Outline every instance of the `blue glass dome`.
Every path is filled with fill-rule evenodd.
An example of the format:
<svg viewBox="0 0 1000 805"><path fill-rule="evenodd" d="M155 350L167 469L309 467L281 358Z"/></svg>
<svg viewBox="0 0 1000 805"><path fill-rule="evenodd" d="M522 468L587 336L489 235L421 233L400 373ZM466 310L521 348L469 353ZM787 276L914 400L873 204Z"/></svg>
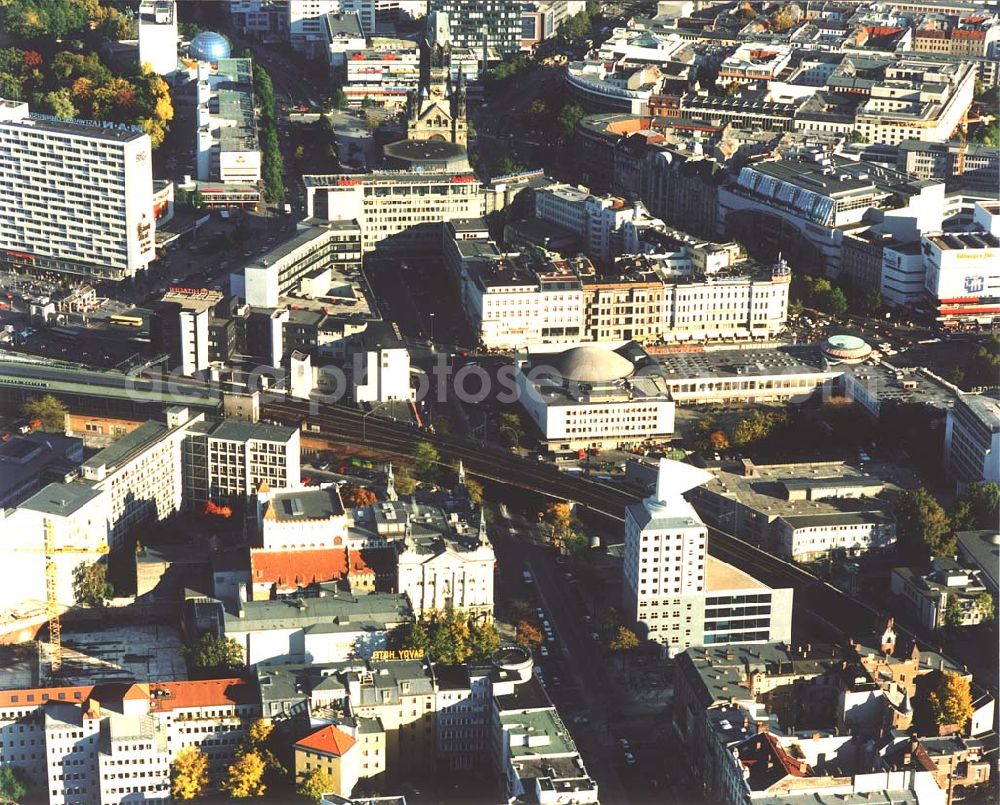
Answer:
<svg viewBox="0 0 1000 805"><path fill-rule="evenodd" d="M190 53L193 58L214 63L220 60L229 58L231 54L231 47L229 42L225 37L218 33L210 31L205 31L198 34L190 41Z"/></svg>

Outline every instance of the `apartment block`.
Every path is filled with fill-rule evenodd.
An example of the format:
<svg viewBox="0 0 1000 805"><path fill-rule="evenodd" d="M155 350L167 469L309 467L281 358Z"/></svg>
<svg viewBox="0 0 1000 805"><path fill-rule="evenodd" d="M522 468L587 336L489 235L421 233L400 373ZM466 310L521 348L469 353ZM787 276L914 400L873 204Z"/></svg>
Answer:
<svg viewBox="0 0 1000 805"><path fill-rule="evenodd" d="M469 48L483 55L482 61L486 61L485 53L494 50L499 53L501 58L519 51L521 43L521 15L522 4L516 0L429 0L427 8L428 14L446 15L451 42L460 47Z"/></svg>
<svg viewBox="0 0 1000 805"><path fill-rule="evenodd" d="M308 175L303 177L308 216L332 221L356 220L362 229L362 251L366 253L378 249L383 250L436 249L440 243L442 223L458 218L478 218L483 214L484 202L479 180L472 173L382 171L359 175Z"/></svg>
<svg viewBox="0 0 1000 805"><path fill-rule="evenodd" d="M711 478L692 493L692 501L699 512L708 522L771 553L792 561L808 562L827 558L836 554L859 555L868 551L888 548L895 543L895 525L890 502L879 499L886 487L883 481L842 462L821 462L804 464L758 465L745 458L740 467L712 469Z"/></svg>
<svg viewBox="0 0 1000 805"><path fill-rule="evenodd" d="M217 785L253 719L261 712L256 687L237 678L200 681L141 684L119 683L1 691L0 696L0 744L0 764L17 766L26 776L31 794L52 805L119 804L170 800L170 764L180 750L194 745L207 754L212 782Z"/></svg>
<svg viewBox="0 0 1000 805"><path fill-rule="evenodd" d="M146 269L155 256L155 230L150 138L141 129L82 120L67 120L31 113L27 103L0 100L0 173L7 179L0 188L0 265L19 271L45 271L113 281L125 280Z"/></svg>

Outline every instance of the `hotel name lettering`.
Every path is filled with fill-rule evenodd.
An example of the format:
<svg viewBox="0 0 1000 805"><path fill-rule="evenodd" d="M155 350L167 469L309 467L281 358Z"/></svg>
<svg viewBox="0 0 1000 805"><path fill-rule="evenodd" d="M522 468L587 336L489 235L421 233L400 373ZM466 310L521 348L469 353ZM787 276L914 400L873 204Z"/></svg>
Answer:
<svg viewBox="0 0 1000 805"><path fill-rule="evenodd" d="M409 649L403 649L401 650L383 650L373 651L371 655L371 661L377 661L408 660L423 660L423 652L419 650Z"/></svg>

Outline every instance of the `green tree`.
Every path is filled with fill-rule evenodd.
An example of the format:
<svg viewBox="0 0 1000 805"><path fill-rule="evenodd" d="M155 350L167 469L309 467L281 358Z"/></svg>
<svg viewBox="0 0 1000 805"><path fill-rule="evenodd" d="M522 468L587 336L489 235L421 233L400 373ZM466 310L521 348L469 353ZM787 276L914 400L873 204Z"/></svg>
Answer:
<svg viewBox="0 0 1000 805"><path fill-rule="evenodd" d="M69 90L65 88L47 93L44 97L44 106L50 113L58 117L70 119L76 117L77 111L72 102Z"/></svg>
<svg viewBox="0 0 1000 805"><path fill-rule="evenodd" d="M481 660L491 657L500 647L501 643L500 635L493 621L482 618L469 622L469 649L473 658Z"/></svg>
<svg viewBox="0 0 1000 805"><path fill-rule="evenodd" d="M619 651L621 652L635 650L640 644L638 637L633 631L624 626L619 626L614 636L609 643L609 648L614 651Z"/></svg>
<svg viewBox="0 0 1000 805"><path fill-rule="evenodd" d="M963 730L974 713L969 679L953 672L942 671L934 688L928 695L928 703L935 722L938 726L955 724L959 730Z"/></svg>
<svg viewBox="0 0 1000 805"><path fill-rule="evenodd" d="M423 652L433 661L451 664L485 660L500 646L499 637L494 624L468 615L460 610L447 609L443 610L428 610L422 613L408 629L408 634L401 636L398 642L402 647Z"/></svg>
<svg viewBox="0 0 1000 805"><path fill-rule="evenodd" d="M25 797L27 791L27 785L24 780L22 772L15 766L11 765L0 766L0 800L18 803Z"/></svg>
<svg viewBox="0 0 1000 805"><path fill-rule="evenodd" d="M948 598L944 613L943 620L945 626L953 628L961 627L963 625L965 614L960 602L956 596L953 595Z"/></svg>
<svg viewBox="0 0 1000 805"><path fill-rule="evenodd" d="M41 397L29 397L23 405L20 412L22 417L31 421L40 420L42 430L49 432L65 432L68 409L63 403L51 394L46 394Z"/></svg>
<svg viewBox="0 0 1000 805"><path fill-rule="evenodd" d="M993 482L983 482L970 485L964 494L959 498L952 516L952 522L954 530L959 531L995 528L997 524L998 512L1000 508L1000 485Z"/></svg>
<svg viewBox="0 0 1000 805"><path fill-rule="evenodd" d="M934 497L924 487L913 490L905 490L899 493L895 508L897 523L897 534L901 548L911 559L922 562L926 559L928 554L934 556L953 555L956 544L948 516Z"/></svg>
<svg viewBox="0 0 1000 805"><path fill-rule="evenodd" d="M755 410L739 420L732 433L731 443L736 446L744 446L764 441L773 434L777 426L784 423L785 419L782 415Z"/></svg>
<svg viewBox="0 0 1000 805"><path fill-rule="evenodd" d="M413 451L414 471L417 478L425 483L435 483L439 477L440 453L431 443L424 441L416 442Z"/></svg>
<svg viewBox="0 0 1000 805"><path fill-rule="evenodd" d="M297 787L297 792L299 796L317 805L322 801L323 795L336 790L336 783L323 769L312 769L301 774Z"/></svg>
<svg viewBox="0 0 1000 805"><path fill-rule="evenodd" d="M226 778L222 784L222 789L233 799L260 797L264 795L266 788L263 778L266 769L266 765L262 757L256 751L246 751L239 754L233 763L228 767Z"/></svg>
<svg viewBox="0 0 1000 805"><path fill-rule="evenodd" d="M574 103L570 103L565 105L559 113L558 120L562 136L567 140L572 137L577 124L585 115L585 110L578 104Z"/></svg>
<svg viewBox="0 0 1000 805"><path fill-rule="evenodd" d="M834 287L827 295L825 299L825 310L835 317L841 317L847 312L848 306L848 301L843 291L839 288Z"/></svg>
<svg viewBox="0 0 1000 805"><path fill-rule="evenodd" d="M481 506L484 502L484 489L482 483L470 477L466 476L465 483L465 487L468 492L470 500L474 505Z"/></svg>
<svg viewBox="0 0 1000 805"><path fill-rule="evenodd" d="M242 650L239 643L232 638L224 638L205 633L192 645L183 647L182 651L187 661L191 667L203 671L230 672L243 668L245 664Z"/></svg>
<svg viewBox="0 0 1000 805"><path fill-rule="evenodd" d="M981 619L986 622L993 622L996 618L996 602L993 596L988 592L984 591L977 596L974 603L975 608L981 613Z"/></svg>
<svg viewBox="0 0 1000 805"><path fill-rule="evenodd" d="M334 89L331 99L331 104L334 109L343 110L347 109L349 104L347 97L340 87Z"/></svg>
<svg viewBox="0 0 1000 805"><path fill-rule="evenodd" d="M24 39L47 38L57 40L83 28L89 21L88 11L85 3L80 0L6 0L5 4L0 5L0 28L16 37Z"/></svg>
<svg viewBox="0 0 1000 805"><path fill-rule="evenodd" d="M990 123L981 123L975 129L972 135L973 140L990 148L995 148L1000 147L1000 121L994 121Z"/></svg>
<svg viewBox="0 0 1000 805"><path fill-rule="evenodd" d="M107 579L107 565L99 561L92 563L82 563L78 565L73 574L73 589L76 600L79 604L87 606L102 606L107 600L113 596L113 586Z"/></svg>
<svg viewBox="0 0 1000 805"><path fill-rule="evenodd" d="M621 614L615 607L609 607L604 613L601 619L601 632L606 641L610 641L613 637L617 635L618 629L623 626Z"/></svg>
<svg viewBox="0 0 1000 805"><path fill-rule="evenodd" d="M178 752L171 764L171 796L177 800L190 800L202 796L206 791L209 781L209 765L207 755L199 748L195 746L187 746Z"/></svg>
<svg viewBox="0 0 1000 805"><path fill-rule="evenodd" d="M500 434L505 443L509 446L517 446L523 438L524 432L520 416L517 412L511 411L505 411L500 414L499 425Z"/></svg>
<svg viewBox="0 0 1000 805"><path fill-rule="evenodd" d="M398 495L411 495L416 491L417 483L410 472L405 466L394 469L394 487Z"/></svg>

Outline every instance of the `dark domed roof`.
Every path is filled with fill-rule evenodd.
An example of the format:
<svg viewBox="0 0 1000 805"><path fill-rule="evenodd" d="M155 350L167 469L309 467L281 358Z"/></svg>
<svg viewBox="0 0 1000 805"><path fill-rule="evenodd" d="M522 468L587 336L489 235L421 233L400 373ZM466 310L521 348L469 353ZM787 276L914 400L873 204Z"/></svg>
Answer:
<svg viewBox="0 0 1000 805"><path fill-rule="evenodd" d="M198 34L190 41L190 55L197 59L214 63L220 60L229 58L231 54L231 47L229 41L221 34L211 31L205 31Z"/></svg>
<svg viewBox="0 0 1000 805"><path fill-rule="evenodd" d="M626 378L634 372L634 366L628 359L609 349L598 346L585 345L568 349L557 356L554 363L555 367L566 380L594 384L609 383Z"/></svg>

